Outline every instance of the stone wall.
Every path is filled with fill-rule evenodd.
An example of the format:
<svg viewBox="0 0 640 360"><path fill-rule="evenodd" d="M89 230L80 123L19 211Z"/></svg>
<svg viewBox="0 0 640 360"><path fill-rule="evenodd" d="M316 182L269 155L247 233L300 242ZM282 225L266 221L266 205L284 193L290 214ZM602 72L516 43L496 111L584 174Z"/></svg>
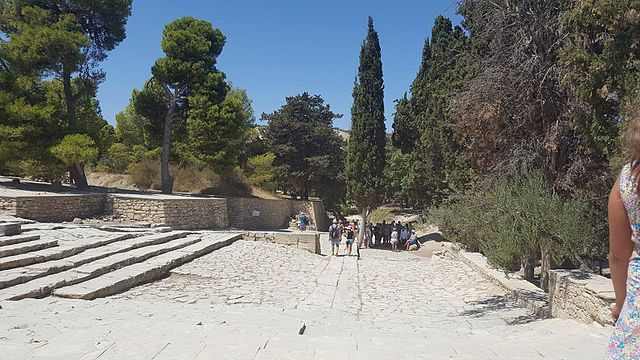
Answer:
<svg viewBox="0 0 640 360"><path fill-rule="evenodd" d="M310 215L310 224L309 229L313 230L318 229L323 230L326 224L326 214L323 203L319 201L301 201L279 200L270 200L251 198L227 198L227 205L229 226L234 228L255 230L256 229L271 229L288 228L290 220L302 211Z"/></svg>
<svg viewBox="0 0 640 360"><path fill-rule="evenodd" d="M610 279L600 276L575 270L551 270L550 275L549 295L550 307L550 312L553 317L568 318L587 323L596 322L603 325L612 323L610 310L611 306L615 301L615 295Z"/></svg>
<svg viewBox="0 0 640 360"><path fill-rule="evenodd" d="M68 194L63 195L39 196L0 197L0 207L4 213L19 217L44 222L55 222L70 221L76 218L85 218L103 214L106 196L102 194Z"/></svg>
<svg viewBox="0 0 640 360"><path fill-rule="evenodd" d="M16 211L16 199L14 198L10 198L0 197L0 214L7 215L15 215Z"/></svg>
<svg viewBox="0 0 640 360"><path fill-rule="evenodd" d="M314 254L321 254L320 241L320 234L316 232L302 232L304 233L296 232L291 233L283 232L248 232L243 234L243 240L269 242L293 247L310 252Z"/></svg>
<svg viewBox="0 0 640 360"><path fill-rule="evenodd" d="M166 225L178 229L218 229L228 227L226 199L214 198L159 197L158 198L120 195L109 196L105 212L115 217L132 222L146 222Z"/></svg>
<svg viewBox="0 0 640 360"><path fill-rule="evenodd" d="M288 228L290 220L302 210L310 216L310 230L319 229L323 231L328 225L323 203L319 201L269 200L253 198L226 198L196 197L155 194L151 195L105 194L54 194L33 196L0 196L0 214L7 214L43 222L71 221L75 218L86 218L108 214L126 221L162 224L179 229L209 229L234 228L250 230Z"/></svg>

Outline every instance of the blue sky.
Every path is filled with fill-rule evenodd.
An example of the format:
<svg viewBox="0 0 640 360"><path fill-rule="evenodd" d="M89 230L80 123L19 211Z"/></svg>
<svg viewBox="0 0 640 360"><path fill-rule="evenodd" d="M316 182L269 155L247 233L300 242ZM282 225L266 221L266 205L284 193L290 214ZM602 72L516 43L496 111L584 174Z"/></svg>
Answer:
<svg viewBox="0 0 640 360"><path fill-rule="evenodd" d="M181 16L190 16L209 21L227 36L227 43L218 61L218 67L236 87L245 88L252 102L258 120L263 112L272 112L284 104L285 97L307 92L321 95L334 111L345 115L334 124L343 129L350 128L351 93L357 69L360 46L366 34L367 16L373 16L381 42L384 72L387 131L391 131L394 100L402 96L413 80L419 67L421 50L425 38L429 36L435 17L440 14L453 18L458 23L453 0L402 0L394 2L377 0L273 1L248 0L222 1L187 0L134 0L132 13L127 26L127 37L102 65L108 75L98 94L104 118L114 125L116 114L128 105L132 89L141 87L150 76L150 69L155 60L163 55L160 46L162 30L166 24Z"/></svg>

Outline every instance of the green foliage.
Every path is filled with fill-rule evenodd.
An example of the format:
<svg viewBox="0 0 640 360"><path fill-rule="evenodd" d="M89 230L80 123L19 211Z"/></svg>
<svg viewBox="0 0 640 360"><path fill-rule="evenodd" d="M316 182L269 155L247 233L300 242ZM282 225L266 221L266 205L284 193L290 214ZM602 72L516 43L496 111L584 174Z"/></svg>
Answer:
<svg viewBox="0 0 640 360"><path fill-rule="evenodd" d="M72 134L66 136L57 144L50 149L51 153L63 163L68 166L74 164L86 165L94 161L98 155L98 149L94 141L89 136L82 134Z"/></svg>
<svg viewBox="0 0 640 360"><path fill-rule="evenodd" d="M184 17L176 20L166 26L163 32L162 43L162 49L167 56L158 59L152 68L152 74L157 81L171 87L180 88L193 84L205 83L214 69L217 58L220 54L225 43L225 38L221 31L212 27L211 23L190 17Z"/></svg>
<svg viewBox="0 0 640 360"><path fill-rule="evenodd" d="M100 165L104 167L111 172L120 173L124 173L127 169L132 159L129 148L125 144L121 143L113 143L109 148L105 157L101 161Z"/></svg>
<svg viewBox="0 0 640 360"><path fill-rule="evenodd" d="M45 169L57 169L59 164L47 150L69 133L86 134L99 144L100 150L104 153L113 141L111 132L101 115L96 96L97 86L105 75L97 66L115 46L124 39L124 27L131 10L131 0L113 0L52 2L44 0L2 0L0 4L0 31L3 36L0 46L0 93L6 94L0 98L9 111L0 116L0 136L7 138L6 146L0 146L0 168L5 164L15 163L32 164L19 167L23 173L33 170L36 176ZM71 174L79 187L86 187L86 179L78 164L68 164L75 170Z"/></svg>
<svg viewBox="0 0 640 360"><path fill-rule="evenodd" d="M449 101L467 82L471 73L468 61L468 40L461 27L453 27L449 19L439 16L435 21L430 40L425 41L420 69L411 87L411 98L406 96L396 102L396 112L394 116L393 144L405 154L410 154L411 159L407 161L408 171L403 180L402 193L415 204L437 205L449 195L462 192L472 181L473 175L467 160L463 138L453 128L454 119L449 115Z"/></svg>
<svg viewBox="0 0 640 360"><path fill-rule="evenodd" d="M557 262L574 256L590 255L592 245L598 241L587 218L588 210L585 203L579 200L565 200L551 191L539 175L523 175L512 180L500 179L484 190L480 188L468 192L462 196L450 199L447 203L429 213L431 221L438 225L446 238L464 245L472 251L482 251L493 265L504 269L517 270L524 261L540 259L542 251L549 251Z"/></svg>
<svg viewBox="0 0 640 360"><path fill-rule="evenodd" d="M190 149L196 158L206 164L218 173L229 173L240 163L241 147L249 131L253 125L252 116L253 111L247 102L246 93L239 91L228 93L229 88L224 79L224 75L220 73L209 74L209 80L195 89L193 94L189 96L189 116L187 120L187 128L188 140Z"/></svg>
<svg viewBox="0 0 640 360"><path fill-rule="evenodd" d="M411 166L411 157L409 153L404 153L399 149L394 148L390 142L387 142L386 154L387 158L384 173L386 188L387 199L386 200L408 205L411 200L415 200L415 196L409 196L409 178Z"/></svg>
<svg viewBox="0 0 640 360"><path fill-rule="evenodd" d="M249 158L245 166L245 170L244 170L247 181L249 185L270 191L275 192L277 188L274 175L275 174L273 163L275 159L275 154L271 153L267 153L265 154L259 155Z"/></svg>
<svg viewBox="0 0 640 360"><path fill-rule="evenodd" d="M368 34L361 48L359 69L353 92L352 121L351 134L348 146L346 173L348 195L355 203L362 212L374 208L381 200L382 190L385 186L383 173L385 166L385 144L386 140L384 110L384 89L381 54L378 35L374 27L373 20L370 16L368 23Z"/></svg>
<svg viewBox="0 0 640 360"><path fill-rule="evenodd" d="M637 45L640 40L640 0L598 0L594 1L573 1L571 6L562 15L562 30L567 34L568 40L560 51L560 63L564 70L564 84L570 88L574 94L587 104L587 110L574 120L583 145L602 154L611 156L617 149L618 123L621 109L625 109L627 113L633 112L634 100L640 90L640 83L638 75L640 71L640 49Z"/></svg>
<svg viewBox="0 0 640 360"><path fill-rule="evenodd" d="M272 114L263 114L262 118L268 122L265 134L274 155L273 163L275 180L281 189L298 192L304 199L313 194L325 199L329 203L333 203L336 196L340 197L343 193L343 185L340 174L343 166L342 157L342 150L343 142L332 126L334 119L342 116L331 111L329 105L325 105L323 100L319 95L312 96L306 93L286 98L286 104Z"/></svg>

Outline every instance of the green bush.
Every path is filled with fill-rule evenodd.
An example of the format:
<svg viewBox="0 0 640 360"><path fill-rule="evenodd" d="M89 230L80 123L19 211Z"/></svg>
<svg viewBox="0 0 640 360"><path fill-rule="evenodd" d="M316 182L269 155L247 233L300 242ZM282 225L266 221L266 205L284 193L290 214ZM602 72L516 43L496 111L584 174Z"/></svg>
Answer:
<svg viewBox="0 0 640 360"><path fill-rule="evenodd" d="M587 219L588 209L582 201L571 199L564 199L553 193L538 175L524 175L512 180L499 180L484 191L471 191L431 212L431 221L438 225L444 236L463 245L472 251L480 251L486 255L490 263L503 269L516 270L522 266L531 270L537 260L543 260L543 282L546 277L546 272L554 261L559 263L582 252L585 246L594 242L594 231Z"/></svg>
<svg viewBox="0 0 640 360"><path fill-rule="evenodd" d="M68 166L75 164L85 165L94 161L97 157L99 152L94 141L89 136L82 134L72 134L64 137L58 144L51 147L50 150L51 154L63 163Z"/></svg>
<svg viewBox="0 0 640 360"><path fill-rule="evenodd" d="M275 156L273 153L268 153L260 155L249 158L245 166L244 173L247 184L273 192L275 192L276 188L273 163Z"/></svg>
<svg viewBox="0 0 640 360"><path fill-rule="evenodd" d="M124 173L126 172L131 160L131 155L129 149L125 144L121 143L114 143L108 148L106 156L100 161L100 167L110 172L119 173Z"/></svg>

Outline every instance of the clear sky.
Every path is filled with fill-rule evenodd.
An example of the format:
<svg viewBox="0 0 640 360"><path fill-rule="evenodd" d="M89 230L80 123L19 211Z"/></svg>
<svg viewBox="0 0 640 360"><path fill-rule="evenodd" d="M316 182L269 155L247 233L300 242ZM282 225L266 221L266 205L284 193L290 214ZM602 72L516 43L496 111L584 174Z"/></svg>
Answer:
<svg viewBox="0 0 640 360"><path fill-rule="evenodd" d="M209 21L226 35L227 42L218 61L218 67L236 87L247 89L258 120L263 112L272 112L284 104L285 97L305 92L321 95L334 111L345 115L334 124L343 129L350 129L351 94L357 69L360 46L366 34L367 16L372 16L381 41L384 78L387 131L391 131L394 100L401 97L414 79L419 66L423 42L430 34L435 16L442 14L458 21L452 0L326 0L320 1L298 0L236 0L216 1L194 0L134 0L132 13L127 25L127 38L113 51L102 65L107 75L106 81L99 87L99 98L105 119L115 125L115 115L128 104L132 88L140 88L150 76L150 69L155 60L163 55L160 45L162 31L165 25L182 16L190 16Z"/></svg>

